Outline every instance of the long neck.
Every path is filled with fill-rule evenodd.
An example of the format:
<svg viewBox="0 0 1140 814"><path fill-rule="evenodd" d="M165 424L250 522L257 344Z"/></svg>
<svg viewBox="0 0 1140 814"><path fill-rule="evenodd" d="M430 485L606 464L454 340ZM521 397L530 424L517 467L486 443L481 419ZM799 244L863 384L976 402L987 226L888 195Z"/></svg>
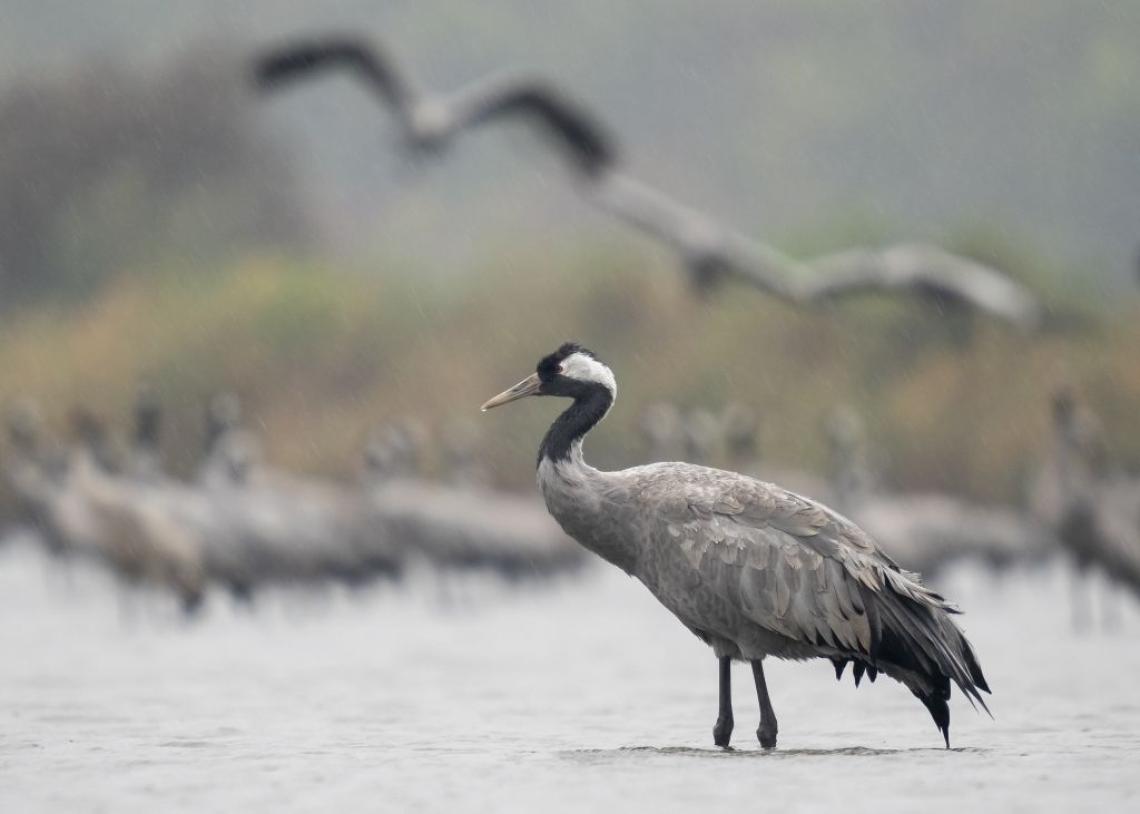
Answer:
<svg viewBox="0 0 1140 814"><path fill-rule="evenodd" d="M540 464L544 458L556 463L570 458L573 447L605 416L613 402L613 395L605 386L599 385L590 388L575 398L571 406L558 417L548 430L540 446L537 463Z"/></svg>
<svg viewBox="0 0 1140 814"><path fill-rule="evenodd" d="M1073 506L1085 504L1092 490L1094 475L1079 437L1079 429L1070 417L1069 419L1058 422L1056 449L1056 462L1063 490Z"/></svg>
<svg viewBox="0 0 1140 814"><path fill-rule="evenodd" d="M136 421L134 439L136 450L147 452L156 452L159 446L159 440L161 421L160 415L157 411L141 410L136 415Z"/></svg>

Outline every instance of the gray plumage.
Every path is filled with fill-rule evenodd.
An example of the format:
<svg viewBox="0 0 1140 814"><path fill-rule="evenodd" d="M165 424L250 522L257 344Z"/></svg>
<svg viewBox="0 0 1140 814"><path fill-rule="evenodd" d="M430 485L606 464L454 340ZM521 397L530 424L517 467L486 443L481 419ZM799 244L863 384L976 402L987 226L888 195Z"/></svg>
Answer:
<svg viewBox="0 0 1140 814"><path fill-rule="evenodd" d="M390 538L401 542L409 556L417 557L433 568L446 571L488 571L510 579L548 576L577 570L583 562L582 552L557 526L535 501L482 488L461 488L430 483L421 479L391 478L368 490L372 521Z"/></svg>
<svg viewBox="0 0 1140 814"><path fill-rule="evenodd" d="M589 352L570 342L540 362L537 373L484 404L485 410L528 395L560 395L575 400L551 427L540 450L537 479L549 511L572 538L642 582L689 630L711 645L718 658L751 660L763 709L768 698L760 661L768 656L790 659L829 658L838 666L853 661L857 680L866 672L872 678L881 671L903 683L925 704L948 743L950 682L955 683L970 700L979 702L988 688L972 648L951 618L956 609L912 574L899 568L860 528L823 505L779 487L736 473L683 463L657 463L614 472L602 472L585 463L581 438L606 414L617 391L611 372ZM775 745L774 713L763 715L759 735L763 746ZM729 695L726 730L720 721L714 733L718 745L727 745L731 727L731 703ZM722 666L722 721L725 717L727 670Z"/></svg>
<svg viewBox="0 0 1140 814"><path fill-rule="evenodd" d="M569 462L541 464L538 481L549 511L573 538L644 583L657 599L720 656L753 660L769 656L794 659L821 657L857 662L890 674L923 699L949 697L948 677L972 698L987 687L968 642L947 615L957 611L913 575L898 568L860 528L819 504L774 485L729 472L682 463L661 463L609 473L593 470L577 453Z"/></svg>
<svg viewBox="0 0 1140 814"><path fill-rule="evenodd" d="M260 447L255 438L240 426L240 404L232 394L214 399L207 414L207 454L199 475L199 484L216 514L226 522L226 535L212 544L211 559L228 568L250 570L258 582L309 583L332 579L355 584L377 575L397 576L402 568L402 551L373 524L368 502L358 491L315 478L295 475L263 465L260 461Z"/></svg>
<svg viewBox="0 0 1140 814"><path fill-rule="evenodd" d="M174 592L188 612L198 608L204 595L205 581L200 541L194 530L160 503L146 499L133 477L108 472L95 452L106 444L101 424L86 412L77 412L74 419L80 440L58 472L32 466L21 471L21 494L54 552L102 563L127 584L155 586Z"/></svg>

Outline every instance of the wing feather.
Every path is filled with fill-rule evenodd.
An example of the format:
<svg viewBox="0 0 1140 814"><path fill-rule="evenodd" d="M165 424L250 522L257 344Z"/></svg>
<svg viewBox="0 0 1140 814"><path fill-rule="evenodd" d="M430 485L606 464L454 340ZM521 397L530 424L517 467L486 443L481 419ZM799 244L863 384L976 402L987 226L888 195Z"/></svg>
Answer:
<svg viewBox="0 0 1140 814"><path fill-rule="evenodd" d="M954 610L941 596L922 585L917 576L901 570L860 528L816 501L742 475L697 467L677 469L693 480L680 500L674 490L667 498L662 495L656 523L665 522L661 539L680 548L689 566L699 574L699 582L742 611L753 622L804 644L823 645L874 659L884 625L913 627L908 639L922 654L923 667L950 655L940 640L941 627L935 623L915 625L906 612L894 607L900 597L913 602L935 620L938 612ZM660 490L676 489L676 477L661 482Z"/></svg>

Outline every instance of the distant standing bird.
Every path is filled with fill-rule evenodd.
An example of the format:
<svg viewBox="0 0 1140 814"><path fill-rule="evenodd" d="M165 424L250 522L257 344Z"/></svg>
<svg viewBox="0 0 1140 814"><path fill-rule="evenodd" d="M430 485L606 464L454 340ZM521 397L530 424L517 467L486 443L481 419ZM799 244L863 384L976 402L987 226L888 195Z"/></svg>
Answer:
<svg viewBox="0 0 1140 814"><path fill-rule="evenodd" d="M207 407L203 459L199 467L197 479L200 484L206 486L227 486L248 482L261 461L262 456L260 443L254 435L242 427L242 403L236 394L228 392L219 392L211 398Z"/></svg>
<svg viewBox="0 0 1140 814"><path fill-rule="evenodd" d="M650 403L639 416L638 429L646 456L653 461L673 460L680 456L685 445L685 432L682 414L675 404L665 401Z"/></svg>
<svg viewBox="0 0 1140 814"><path fill-rule="evenodd" d="M1071 553L1079 572L1097 564L1113 582L1124 585L1140 597L1140 481L1112 471L1102 425L1095 414L1079 401L1071 388L1061 388L1053 396L1054 443L1051 456L1037 478L1032 495L1034 509L1054 530L1059 542ZM1074 583L1074 624L1082 627L1084 619L1078 584Z"/></svg>
<svg viewBox="0 0 1140 814"><path fill-rule="evenodd" d="M133 412L134 424L128 470L128 474L140 482L159 480L164 475L161 458L162 406L155 391L149 384L143 383L138 387Z"/></svg>
<svg viewBox="0 0 1140 814"><path fill-rule="evenodd" d="M846 664L852 661L856 685L865 673L873 681L880 670L904 684L925 705L949 746L949 700L952 680L968 698L986 707L979 691L990 692L971 645L950 617L957 609L889 559L861 529L820 503L739 474L685 463L659 463L606 473L584 463L582 439L609 411L617 394L614 374L592 352L568 342L539 362L535 373L483 404L483 411L531 395L570 397L572 403L550 427L539 448L537 479L549 511L573 539L642 582L692 632L712 647L719 661L720 714L713 731L715 744L727 748L733 727L730 685L732 659L750 661L762 716L757 736L765 749L776 745L777 725L761 661L768 655L786 659L829 658L839 678Z"/></svg>
<svg viewBox="0 0 1140 814"><path fill-rule="evenodd" d="M803 495L815 495L817 500L830 500L830 487L826 480L812 473L787 467L776 466L764 460L759 441L760 421L755 411L740 403L729 403L721 417L726 453L726 465L736 471L765 482L780 483L787 490Z"/></svg>
<svg viewBox="0 0 1140 814"><path fill-rule="evenodd" d="M498 76L478 81L451 95L428 95L416 89L384 51L350 36L333 36L290 42L269 51L255 61L255 76L259 87L267 89L327 68L347 69L359 75L395 113L409 145L419 153L439 153L460 131L500 118L517 117L530 121L562 151L585 183L580 188L593 203L638 230L674 248L681 255L695 287L703 292L732 277L789 303L810 307L867 292L910 293L931 301L938 309L974 309L1028 330L1039 323L1042 309L1032 294L1000 272L932 246L909 244L874 250L856 249L802 262L729 229L625 173L619 149L593 114L552 85L526 77Z"/></svg>
<svg viewBox="0 0 1140 814"><path fill-rule="evenodd" d="M980 504L944 493L888 493L876 487L876 479L867 459L862 421L852 409L840 408L828 418L826 427L833 466L831 491L835 506L869 533L890 556L907 568L916 570L931 578L953 563L971 559L980 560L996 570L1039 557L1053 542L1050 530L1028 513L1007 507Z"/></svg>

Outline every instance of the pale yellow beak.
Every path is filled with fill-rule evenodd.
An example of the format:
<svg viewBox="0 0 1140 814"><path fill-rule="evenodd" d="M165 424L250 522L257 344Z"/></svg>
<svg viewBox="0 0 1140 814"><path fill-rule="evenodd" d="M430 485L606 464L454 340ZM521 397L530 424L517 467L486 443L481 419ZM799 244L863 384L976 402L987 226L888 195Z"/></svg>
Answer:
<svg viewBox="0 0 1140 814"><path fill-rule="evenodd" d="M490 399L482 405L481 410L485 411L531 395L537 394L543 383L536 372L515 385Z"/></svg>

